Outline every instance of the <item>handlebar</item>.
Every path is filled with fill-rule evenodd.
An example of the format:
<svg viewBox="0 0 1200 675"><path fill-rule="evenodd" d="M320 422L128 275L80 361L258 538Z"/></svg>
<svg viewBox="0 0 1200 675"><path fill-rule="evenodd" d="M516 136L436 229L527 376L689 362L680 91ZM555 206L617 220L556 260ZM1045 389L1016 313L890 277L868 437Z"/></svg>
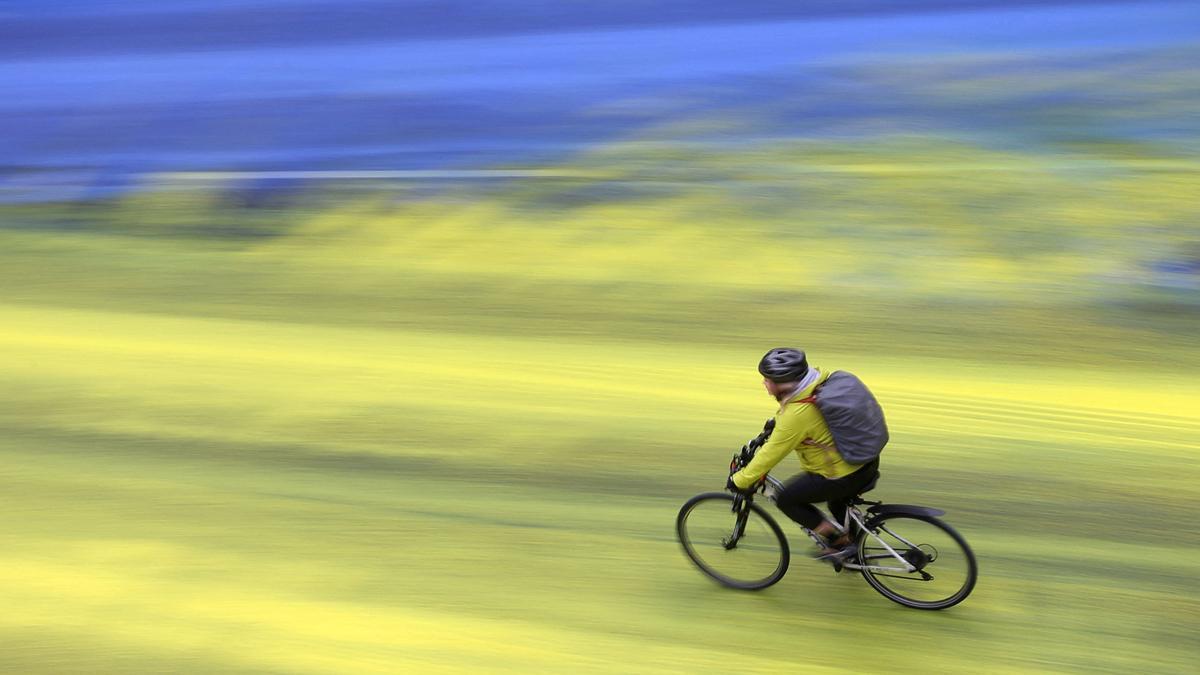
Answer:
<svg viewBox="0 0 1200 675"><path fill-rule="evenodd" d="M729 471L730 476L748 465L758 451L768 440L775 426L775 418L767 419L762 431L739 450L735 452L730 464ZM747 495L735 493L732 508L733 512L741 512L749 500ZM765 489L765 475L755 489L760 491Z"/></svg>
<svg viewBox="0 0 1200 675"><path fill-rule="evenodd" d="M775 418L767 419L762 432L742 447L739 451L735 452L730 464L730 475L744 468L754 457L757 452L766 442L769 438L775 426Z"/></svg>

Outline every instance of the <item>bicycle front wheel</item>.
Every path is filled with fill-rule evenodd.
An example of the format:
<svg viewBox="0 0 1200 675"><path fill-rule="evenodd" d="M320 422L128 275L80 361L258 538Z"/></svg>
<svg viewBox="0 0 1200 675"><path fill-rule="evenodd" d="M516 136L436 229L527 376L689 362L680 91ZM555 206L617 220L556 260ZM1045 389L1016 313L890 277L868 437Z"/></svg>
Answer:
<svg viewBox="0 0 1200 675"><path fill-rule="evenodd" d="M790 554L786 538L776 521L755 503L746 503L740 513L733 510L734 497L727 493L705 493L692 498L681 507L676 523L677 536L687 557L707 576L725 586L745 590L759 590L778 582L787 570Z"/></svg>
<svg viewBox="0 0 1200 675"><path fill-rule="evenodd" d="M909 514L891 514L875 522L872 533L860 533L858 540L858 563L862 565L861 573L867 582L880 593L899 604L913 608L934 610L947 608L964 600L974 588L977 576L976 560L965 540L952 528L935 517Z"/></svg>

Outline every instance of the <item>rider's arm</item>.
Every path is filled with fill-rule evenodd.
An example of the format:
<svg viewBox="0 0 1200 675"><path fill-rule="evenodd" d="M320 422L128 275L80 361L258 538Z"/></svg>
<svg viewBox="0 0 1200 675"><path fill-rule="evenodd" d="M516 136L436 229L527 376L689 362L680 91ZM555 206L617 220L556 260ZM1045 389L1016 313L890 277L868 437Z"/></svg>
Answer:
<svg viewBox="0 0 1200 675"><path fill-rule="evenodd" d="M761 447L747 466L733 475L732 480L740 488L748 488L769 472L777 464L800 444L805 437L804 430L794 415L779 415L776 419L776 426L767 442Z"/></svg>

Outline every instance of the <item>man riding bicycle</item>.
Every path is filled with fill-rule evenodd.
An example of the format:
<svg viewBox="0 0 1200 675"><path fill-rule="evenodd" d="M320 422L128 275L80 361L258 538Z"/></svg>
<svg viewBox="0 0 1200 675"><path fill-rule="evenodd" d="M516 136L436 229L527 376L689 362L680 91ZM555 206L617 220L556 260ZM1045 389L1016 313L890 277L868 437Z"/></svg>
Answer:
<svg viewBox="0 0 1200 675"><path fill-rule="evenodd" d="M854 555L853 539L835 523L843 521L849 502L877 477L878 458L863 464L850 464L838 452L830 429L814 401L814 392L831 374L809 366L804 351L790 348L774 348L761 359L758 368L767 392L780 403L765 442L745 468L731 475L727 484L728 489L742 493L753 492L784 457L794 451L800 459L804 472L787 481L776 497L776 504L788 517L824 538L826 545L815 555L818 560L838 562ZM835 521L829 521L812 503L826 502Z"/></svg>

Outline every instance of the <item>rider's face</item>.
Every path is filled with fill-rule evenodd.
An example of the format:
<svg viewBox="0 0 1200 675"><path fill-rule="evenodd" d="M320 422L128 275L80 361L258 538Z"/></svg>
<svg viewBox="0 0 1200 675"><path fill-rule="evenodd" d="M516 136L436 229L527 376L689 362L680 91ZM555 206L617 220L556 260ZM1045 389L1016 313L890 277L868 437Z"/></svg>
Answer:
<svg viewBox="0 0 1200 675"><path fill-rule="evenodd" d="M774 398L778 399L781 392L781 385L765 378L763 380L763 384L767 392Z"/></svg>
<svg viewBox="0 0 1200 675"><path fill-rule="evenodd" d="M765 389L772 397L778 401L795 391L796 382L777 383L764 378L763 383Z"/></svg>

